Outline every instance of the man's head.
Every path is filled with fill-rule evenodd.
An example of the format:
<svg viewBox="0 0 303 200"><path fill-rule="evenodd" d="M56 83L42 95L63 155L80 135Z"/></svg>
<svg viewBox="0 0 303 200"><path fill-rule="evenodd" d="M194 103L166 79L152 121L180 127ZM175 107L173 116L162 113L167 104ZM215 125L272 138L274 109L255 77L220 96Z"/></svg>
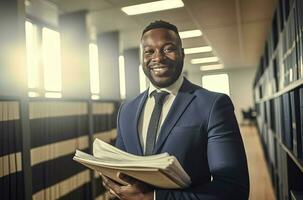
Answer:
<svg viewBox="0 0 303 200"><path fill-rule="evenodd" d="M161 21L155 21L147 26L144 30L142 34L141 43L142 67L145 74L149 79L153 85L160 88L167 87L174 83L177 80L181 73L183 68L184 54L180 37L177 28L173 25L167 22Z"/></svg>

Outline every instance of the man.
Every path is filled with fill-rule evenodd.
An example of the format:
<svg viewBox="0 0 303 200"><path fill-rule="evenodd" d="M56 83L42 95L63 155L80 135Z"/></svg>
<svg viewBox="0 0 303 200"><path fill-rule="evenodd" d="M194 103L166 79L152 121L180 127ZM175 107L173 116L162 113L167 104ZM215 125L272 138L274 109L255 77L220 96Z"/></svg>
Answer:
<svg viewBox="0 0 303 200"><path fill-rule="evenodd" d="M249 182L246 158L242 140L234 112L234 108L231 101L227 95L211 92L191 83L181 75L184 58L184 53L177 28L172 24L162 21L157 21L147 26L143 32L141 42L142 65L145 74L151 82L149 89L130 101L121 106L118 114L117 125L118 134L116 143L117 147L127 152L139 155L147 155L167 152L176 157L191 179L191 187L175 190L154 188L142 182L120 174L120 178L124 179L130 185L122 186L105 177L103 179L103 185L119 198L131 200L140 199L155 199L159 200L176 199L201 199L205 200L216 199L231 199L235 200L248 199L249 189ZM156 96L163 93L160 104Z"/></svg>

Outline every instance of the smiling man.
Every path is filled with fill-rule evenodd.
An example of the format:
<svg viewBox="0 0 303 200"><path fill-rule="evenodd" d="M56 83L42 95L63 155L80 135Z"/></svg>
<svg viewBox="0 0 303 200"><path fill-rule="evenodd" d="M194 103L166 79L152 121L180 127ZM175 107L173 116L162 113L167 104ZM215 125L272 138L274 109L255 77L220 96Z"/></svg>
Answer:
<svg viewBox="0 0 303 200"><path fill-rule="evenodd" d="M143 70L145 74L149 79L153 85L159 88L163 88L171 86L180 76L183 67L184 53L183 51L180 37L172 31L163 28L150 29L152 30L147 29L145 30L141 40L141 49L143 61Z"/></svg>
<svg viewBox="0 0 303 200"><path fill-rule="evenodd" d="M184 200L197 199L209 200L218 199L230 199L237 200L248 199L249 191L249 181L246 157L241 136L234 113L234 108L230 98L226 95L209 91L191 83L181 75L183 67L184 55L181 40L176 27L168 22L156 21L147 26L142 33L141 44L142 64L144 72L151 82L150 87L144 92L132 100L123 104L119 110L117 122L118 133L116 146L125 151L138 155L149 155L167 152L176 157L191 179L191 185L187 188L174 190L155 188L142 182L123 175L118 175L130 185L122 186L103 176L103 184L113 194L121 199L134 200L155 199L159 200L180 199Z"/></svg>

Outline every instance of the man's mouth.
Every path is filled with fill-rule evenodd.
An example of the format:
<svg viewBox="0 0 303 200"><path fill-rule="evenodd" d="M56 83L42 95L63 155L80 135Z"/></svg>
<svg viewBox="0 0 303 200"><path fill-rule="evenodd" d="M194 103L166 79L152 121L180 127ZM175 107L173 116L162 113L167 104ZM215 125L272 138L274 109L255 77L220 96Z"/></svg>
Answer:
<svg viewBox="0 0 303 200"><path fill-rule="evenodd" d="M169 69L170 68L166 65L155 65L150 68L156 75L164 75Z"/></svg>

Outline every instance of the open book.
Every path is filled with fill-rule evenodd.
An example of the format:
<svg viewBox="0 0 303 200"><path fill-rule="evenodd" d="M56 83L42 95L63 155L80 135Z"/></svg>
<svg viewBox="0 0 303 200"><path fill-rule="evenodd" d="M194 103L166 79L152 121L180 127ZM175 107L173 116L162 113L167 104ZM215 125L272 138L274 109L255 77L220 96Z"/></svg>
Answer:
<svg viewBox="0 0 303 200"><path fill-rule="evenodd" d="M176 158L166 153L148 156L138 156L123 151L99 139L95 139L93 146L93 155L88 154L81 151L77 150L73 159L78 162L112 179L121 184L125 185L129 184L118 178L117 174L120 172L154 186L161 188L168 188L172 189L188 187L191 183L190 178L184 170Z"/></svg>

